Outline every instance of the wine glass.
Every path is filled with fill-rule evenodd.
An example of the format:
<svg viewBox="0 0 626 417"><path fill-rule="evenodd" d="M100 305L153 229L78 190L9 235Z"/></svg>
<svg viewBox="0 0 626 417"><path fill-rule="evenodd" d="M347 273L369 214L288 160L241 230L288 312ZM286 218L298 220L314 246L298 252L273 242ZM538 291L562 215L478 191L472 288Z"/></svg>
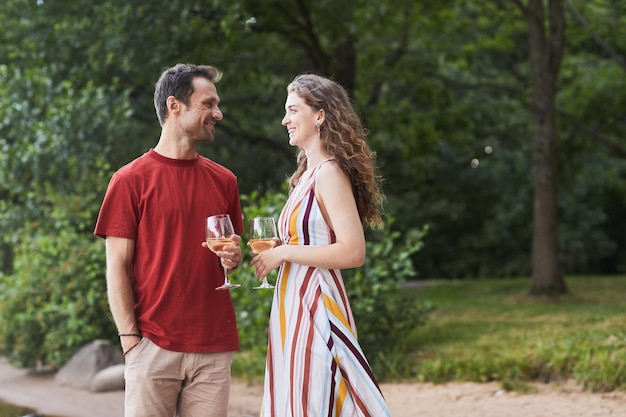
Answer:
<svg viewBox="0 0 626 417"><path fill-rule="evenodd" d="M277 233L276 225L273 217L257 217L250 220L249 235L249 240L247 244L254 251L258 253L271 249L276 245ZM266 276L264 276L260 285L253 288L256 289L275 288L274 286L268 283Z"/></svg>
<svg viewBox="0 0 626 417"><path fill-rule="evenodd" d="M226 246L235 246L235 242L231 238L235 234L233 225L228 214L220 214L218 215L211 216L206 219L206 242L209 249L215 253L222 250ZM232 284L229 280L227 273L227 269L222 263L224 274L224 284L216 288L216 290L226 290L232 288L240 287L240 284Z"/></svg>

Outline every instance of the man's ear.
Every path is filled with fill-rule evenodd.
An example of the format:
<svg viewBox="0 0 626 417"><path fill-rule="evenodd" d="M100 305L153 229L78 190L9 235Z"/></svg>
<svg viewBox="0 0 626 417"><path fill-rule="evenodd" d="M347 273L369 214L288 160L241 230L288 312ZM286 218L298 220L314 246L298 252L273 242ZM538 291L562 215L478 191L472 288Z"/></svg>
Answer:
<svg viewBox="0 0 626 417"><path fill-rule="evenodd" d="M180 113L180 109L181 103L173 96L169 96L166 102L168 110L168 113L174 114L178 115Z"/></svg>

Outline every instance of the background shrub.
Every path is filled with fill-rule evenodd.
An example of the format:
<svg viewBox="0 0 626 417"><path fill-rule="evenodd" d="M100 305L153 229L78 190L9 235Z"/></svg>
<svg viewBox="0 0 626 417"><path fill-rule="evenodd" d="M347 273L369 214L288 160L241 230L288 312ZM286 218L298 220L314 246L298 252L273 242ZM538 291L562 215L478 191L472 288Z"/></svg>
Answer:
<svg viewBox="0 0 626 417"><path fill-rule="evenodd" d="M106 288L104 242L92 235L92 226L88 215L71 215L71 213L96 213L100 203L99 196L86 194L70 196L57 195L48 218L29 223L24 227L15 255L15 273L0 276L0 354L7 356L12 363L21 367L49 366L58 367L63 365L79 347L95 339L107 339L117 344L116 329L108 307ZM373 367L381 365L382 372L388 373L396 368L391 350L403 348L402 338L403 332L424 322L427 311L414 299L402 296L401 283L416 275L410 256L421 248L424 231L410 231L405 239L388 228L384 231L371 234L367 242L368 259L362 268L345 271L345 279L363 348L371 358ZM264 369L269 319L273 292L251 290L258 284L253 269L246 267L252 256L244 233L242 245L244 266L232 274L232 279L242 284L242 288L231 292L235 305L242 349L233 368L236 374L252 379L262 376ZM287 192L242 195L245 225L254 216L272 216L277 219ZM275 283L275 270L268 278Z"/></svg>
<svg viewBox="0 0 626 417"><path fill-rule="evenodd" d="M397 373L402 362L396 352L409 347L402 342L404 332L424 323L431 306L426 303L403 295L402 285L406 280L416 277L416 272L411 261L411 255L420 250L426 229L409 231L404 238L397 232L389 231L393 219L388 219L385 229L379 232L371 232L367 241L367 255L364 267L344 271L344 279L357 325L359 340L374 369L381 377ZM231 291L236 308L242 351L236 358L233 369L235 374L254 380L262 376L264 370L267 347L267 334L273 291L249 290L259 284L252 269L245 267L252 257L250 249L242 246L244 255L244 266L233 275L233 279L242 284L243 290ZM288 193L285 188L282 193L269 193L262 195L254 192L242 198L245 225L254 216L272 216L277 220ZM275 270L268 278L271 283L275 282L277 272ZM247 241L248 236L244 236L243 246Z"/></svg>
<svg viewBox="0 0 626 417"><path fill-rule="evenodd" d="M103 242L90 234L79 232L59 221L55 226L57 234L40 233L40 224L32 223L25 227L22 240L16 252L15 274L0 276L0 353L8 357L13 364L22 367L48 366L59 367L66 363L78 348L92 340L100 338L110 338L117 333L109 311L106 295L104 248Z"/></svg>

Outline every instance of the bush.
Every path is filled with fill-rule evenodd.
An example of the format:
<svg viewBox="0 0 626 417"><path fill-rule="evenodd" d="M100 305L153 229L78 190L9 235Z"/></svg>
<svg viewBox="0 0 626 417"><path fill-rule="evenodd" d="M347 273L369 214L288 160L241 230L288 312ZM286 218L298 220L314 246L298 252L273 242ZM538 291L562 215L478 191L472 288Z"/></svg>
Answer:
<svg viewBox="0 0 626 417"><path fill-rule="evenodd" d="M375 371L382 376L396 373L402 361L395 353L411 347L403 345L402 340L405 332L424 323L431 306L427 304L405 296L401 286L405 281L417 275L411 261L412 254L420 250L426 229L409 231L406 236L390 231L390 218L384 231L371 233L367 241L367 256L365 264L362 268L344 271L344 278L358 330L359 340ZM267 344L267 334L273 291L231 291L236 308L241 344L244 354L237 355L233 369L235 374L254 379L262 375L264 369ZM255 192L241 198L246 221L256 216L273 216L277 219L284 203L285 193L260 195ZM243 267L233 277L247 289L259 284L252 269ZM245 266L252 257L250 250L243 248ZM269 278L272 283L276 277L275 271Z"/></svg>
<svg viewBox="0 0 626 417"><path fill-rule="evenodd" d="M43 184L38 202L38 210L42 213L37 220L25 221L22 227L13 231L15 242L13 274L0 276L0 354L6 356L14 365L23 367L49 366L58 368L67 362L79 347L95 339L109 338L116 343L116 329L108 307L106 291L104 243L92 234L93 220L101 202L101 196L92 185L106 183L104 179L105 169L87 171L74 185L77 190L72 194L56 192Z"/></svg>
<svg viewBox="0 0 626 417"><path fill-rule="evenodd" d="M389 219L383 231L368 236L366 261L362 268L344 271L344 278L357 325L359 341L378 378L396 377L410 372L410 368L406 366L403 355L416 347L406 344L406 333L424 324L432 308L432 304L426 300L421 300L411 296L403 290L403 284L408 280L416 277L417 273L411 260L413 254L423 247L423 238L427 231L426 226L421 230L412 229L403 236L398 231L391 231L392 219Z"/></svg>
<svg viewBox="0 0 626 417"><path fill-rule="evenodd" d="M57 235L43 235L36 232L37 225L32 224L25 232L26 237L16 252L16 272L10 276L0 276L0 353L8 357L13 364L22 367L51 366L57 368L63 365L79 347L94 339L117 333L109 312L106 296L104 253L102 242L96 240L91 236L71 230L59 230Z"/></svg>
<svg viewBox="0 0 626 417"><path fill-rule="evenodd" d="M95 195L88 198L84 195L52 197L50 217L41 222L29 222L20 233L21 238L15 253L15 274L0 276L0 354L7 356L13 364L23 367L48 366L61 367L79 347L94 339L105 338L115 342L116 329L107 304L105 269L105 255L102 241L92 235L90 216L85 214L84 205L88 205L92 214L100 201ZM407 348L402 342L404 332L423 323L429 309L417 300L405 297L400 284L416 275L410 256L420 249L425 231L410 231L403 237L397 232L390 232L389 225L384 231L371 234L367 242L368 257L363 268L345 271L345 280L363 349L371 356L372 366L383 374L396 372L400 357L392 352ZM236 311L243 354L238 355L233 367L233 373L255 379L264 373L269 317L273 291L251 290L258 282L252 269L245 267L253 255L247 247L243 247L244 266L232 274L232 280L242 284L242 289L231 292ZM261 195L255 192L241 196L245 222L256 216L278 216L286 196L285 192ZM275 271L269 278L272 283L276 278Z"/></svg>

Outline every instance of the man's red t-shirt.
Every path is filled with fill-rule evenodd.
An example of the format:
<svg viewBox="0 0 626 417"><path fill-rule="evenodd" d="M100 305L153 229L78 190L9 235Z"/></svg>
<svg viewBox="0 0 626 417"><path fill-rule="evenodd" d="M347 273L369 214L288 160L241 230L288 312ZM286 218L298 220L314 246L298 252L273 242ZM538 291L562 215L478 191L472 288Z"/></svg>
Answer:
<svg viewBox="0 0 626 417"><path fill-rule="evenodd" d="M223 283L223 270L217 256L200 245L205 239L204 223L207 216L225 213L230 215L237 234L244 233L237 180L233 172L200 155L193 160L177 160L164 157L152 150L123 167L112 176L104 199L94 232L99 237L114 236L135 240L135 254L133 266L133 284L136 320L141 334L162 348L182 352L218 352L239 350L239 341L233 304L228 291L216 291L215 288Z"/></svg>

